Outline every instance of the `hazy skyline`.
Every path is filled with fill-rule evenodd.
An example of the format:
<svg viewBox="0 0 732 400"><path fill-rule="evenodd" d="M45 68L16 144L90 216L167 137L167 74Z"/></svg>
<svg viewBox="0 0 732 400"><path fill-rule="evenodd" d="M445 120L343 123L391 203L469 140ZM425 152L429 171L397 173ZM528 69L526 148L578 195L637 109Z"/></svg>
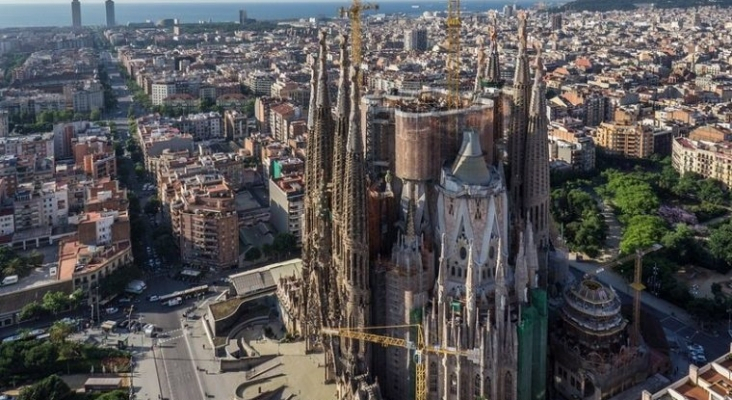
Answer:
<svg viewBox="0 0 732 400"><path fill-rule="evenodd" d="M301 3L324 2L337 2L350 3L350 0L257 0L216 0L209 3L228 3L237 4L274 2L287 3ZM27 0L23 1L15 0L0 0L0 4L18 5L39 4L60 4L71 3L71 0ZM113 0L117 3L123 4L140 3L201 3L201 0ZM443 2L447 3L447 0L378 0L381 2L406 2L410 1L416 3L436 3ZM468 2L501 3L511 4L516 1L504 0L461 0ZM80 0L82 5L89 4L104 4L105 0Z"/></svg>

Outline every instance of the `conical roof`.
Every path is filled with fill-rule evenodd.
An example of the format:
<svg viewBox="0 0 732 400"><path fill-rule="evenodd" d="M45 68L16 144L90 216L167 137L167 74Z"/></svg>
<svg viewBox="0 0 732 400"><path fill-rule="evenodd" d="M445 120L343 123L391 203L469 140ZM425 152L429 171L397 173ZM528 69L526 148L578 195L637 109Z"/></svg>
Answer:
<svg viewBox="0 0 732 400"><path fill-rule="evenodd" d="M463 141L460 152L452 168L452 174L464 183L472 185L487 185L491 179L491 175L483 156L479 137L475 131L469 130L463 133Z"/></svg>

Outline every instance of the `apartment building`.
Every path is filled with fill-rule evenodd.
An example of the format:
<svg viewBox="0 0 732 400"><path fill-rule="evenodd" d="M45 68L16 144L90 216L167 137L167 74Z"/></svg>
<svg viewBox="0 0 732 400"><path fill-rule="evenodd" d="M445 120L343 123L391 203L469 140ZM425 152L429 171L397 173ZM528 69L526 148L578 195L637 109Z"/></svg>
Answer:
<svg viewBox="0 0 732 400"><path fill-rule="evenodd" d="M234 193L225 182L223 176L216 174L202 174L180 180L180 187L177 191L175 199L170 203L170 214L173 234L178 240L182 263L196 267L220 269L233 267L238 264L239 248L238 217L236 211Z"/></svg>
<svg viewBox="0 0 732 400"><path fill-rule="evenodd" d="M652 393L646 390L643 391L640 400L676 400L693 399L722 400L732 398L732 347L729 353L723 355L709 363L702 366L698 366L690 363L687 375L669 385L656 393Z"/></svg>
<svg viewBox="0 0 732 400"><path fill-rule="evenodd" d="M581 171L590 171L595 168L596 156L596 149L592 137L582 136L571 142L558 139L550 139L550 159L563 161L570 165L573 169Z"/></svg>
<svg viewBox="0 0 732 400"><path fill-rule="evenodd" d="M189 151L193 151L193 136L189 134L182 134L180 130L169 125L153 122L149 124L138 122L138 135L142 144L142 149L144 157L146 169L154 175L157 169L158 159L166 150L170 152Z"/></svg>
<svg viewBox="0 0 732 400"><path fill-rule="evenodd" d="M74 290L81 289L88 292L96 286L98 281L102 279L119 268L132 264L133 258L130 237L130 223L127 211L104 211L100 212L90 212L83 215L78 224L77 234L62 240L59 245L59 257L58 280L73 280Z"/></svg>
<svg viewBox="0 0 732 400"><path fill-rule="evenodd" d="M222 119L221 115L217 112L190 114L186 116L183 116L176 120L175 124L183 134L189 134L193 137L193 141L197 141L223 138Z"/></svg>
<svg viewBox="0 0 732 400"><path fill-rule="evenodd" d="M688 172L693 172L699 174L704 177L719 180L728 188L732 188L732 142L727 141L717 142L711 142L679 137L673 140L672 147L672 166L681 174Z"/></svg>
<svg viewBox="0 0 732 400"><path fill-rule="evenodd" d="M597 130L595 138L597 145L609 152L623 155L627 157L636 158L645 158L653 154L653 129L648 126L636 123L632 124L621 124L601 123Z"/></svg>
<svg viewBox="0 0 732 400"><path fill-rule="evenodd" d="M105 177L114 177L117 175L116 158L111 140L105 137L87 136L77 138L74 143L73 152L76 168L83 171L89 177L93 179L99 179Z"/></svg>
<svg viewBox="0 0 732 400"><path fill-rule="evenodd" d="M46 182L44 183L28 183L18 185L14 197L14 219L16 232L21 230L45 227L53 227L68 224L68 191L66 185L59 185L55 182Z"/></svg>
<svg viewBox="0 0 732 400"><path fill-rule="evenodd" d="M302 174L287 176L269 179L270 209L270 221L279 233L290 233L296 237L299 246L302 241L302 219L304 208L304 183Z"/></svg>
<svg viewBox="0 0 732 400"><path fill-rule="evenodd" d="M177 94L177 85L173 82L154 82L151 86L151 101L153 105L162 105L164 100L168 97L172 95Z"/></svg>

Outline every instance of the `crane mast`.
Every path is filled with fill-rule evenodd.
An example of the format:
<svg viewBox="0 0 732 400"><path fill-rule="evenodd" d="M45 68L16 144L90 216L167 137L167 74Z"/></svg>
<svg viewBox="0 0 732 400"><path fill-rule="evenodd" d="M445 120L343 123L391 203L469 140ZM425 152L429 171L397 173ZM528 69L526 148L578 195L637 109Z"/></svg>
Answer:
<svg viewBox="0 0 732 400"><path fill-rule="evenodd" d="M454 109L459 108L460 104L460 78L461 62L460 58L461 52L460 32L462 23L460 12L460 0L448 0L448 14L446 22L447 35L448 55L446 66L447 70L448 102L449 108Z"/></svg>
<svg viewBox="0 0 732 400"><path fill-rule="evenodd" d="M634 259L634 278L630 286L634 291L633 296L633 326L631 332L631 345L636 346L640 345L641 341L640 323L641 305L641 294L645 287L642 282L642 276L643 266L642 262L645 255L660 250L663 246L659 244L655 244L647 248L641 249L637 249L635 253L624 256L603 264L595 273L600 273L605 269L609 269Z"/></svg>
<svg viewBox="0 0 732 400"><path fill-rule="evenodd" d="M357 71L357 81L361 86L363 83L363 75L361 70L362 54L362 33L361 20L363 11L372 10L378 10L379 8L378 4L370 3L363 3L359 0L353 0L351 7L341 7L339 11L341 18L349 18L351 29L351 62Z"/></svg>

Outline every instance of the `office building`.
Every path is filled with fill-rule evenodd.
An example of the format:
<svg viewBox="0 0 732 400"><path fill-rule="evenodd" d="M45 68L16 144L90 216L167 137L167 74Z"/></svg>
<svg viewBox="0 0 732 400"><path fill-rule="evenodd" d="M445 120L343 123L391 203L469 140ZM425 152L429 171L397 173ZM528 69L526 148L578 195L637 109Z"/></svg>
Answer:
<svg viewBox="0 0 732 400"><path fill-rule="evenodd" d="M6 110L0 110L0 137L4 137L8 136L9 132L9 112Z"/></svg>
<svg viewBox="0 0 732 400"><path fill-rule="evenodd" d="M240 24L244 24L246 23L248 18L246 10L242 9L243 10L239 10L239 22Z"/></svg>
<svg viewBox="0 0 732 400"><path fill-rule="evenodd" d="M75 28L79 28L82 26L81 21L81 14L80 1L78 0L72 0L71 6L72 10L72 26Z"/></svg>
<svg viewBox="0 0 732 400"><path fill-rule="evenodd" d="M405 41L404 45L406 51L424 51L428 49L427 30L425 29L414 29L405 31Z"/></svg>
<svg viewBox="0 0 732 400"><path fill-rule="evenodd" d="M105 1L106 15L106 21L107 27L112 27L116 25L115 16L114 0L107 0Z"/></svg>

